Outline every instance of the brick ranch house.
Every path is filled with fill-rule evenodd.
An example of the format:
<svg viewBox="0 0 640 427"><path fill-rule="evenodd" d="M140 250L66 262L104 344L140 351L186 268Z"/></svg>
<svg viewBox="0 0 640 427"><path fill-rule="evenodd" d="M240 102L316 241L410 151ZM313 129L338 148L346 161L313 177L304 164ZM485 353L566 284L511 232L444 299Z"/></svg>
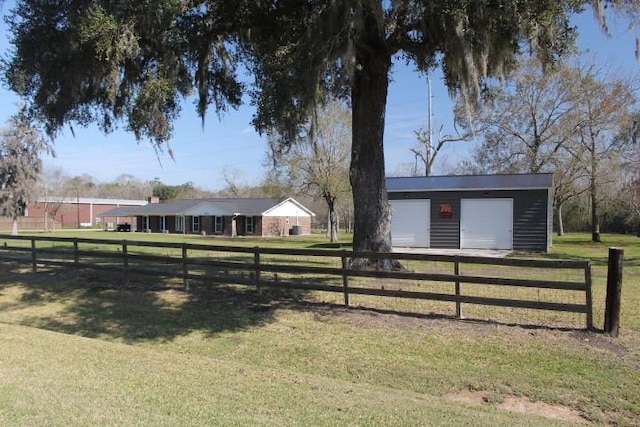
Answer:
<svg viewBox="0 0 640 427"><path fill-rule="evenodd" d="M204 234L226 236L257 236L262 237L273 236L306 235L311 234L311 219L315 214L291 197L281 201L269 198L219 198L178 200L172 203L158 203L152 197L152 202L144 206L115 208L101 215L111 217L135 217L135 221L132 225L132 230L149 232L195 234Z"/></svg>

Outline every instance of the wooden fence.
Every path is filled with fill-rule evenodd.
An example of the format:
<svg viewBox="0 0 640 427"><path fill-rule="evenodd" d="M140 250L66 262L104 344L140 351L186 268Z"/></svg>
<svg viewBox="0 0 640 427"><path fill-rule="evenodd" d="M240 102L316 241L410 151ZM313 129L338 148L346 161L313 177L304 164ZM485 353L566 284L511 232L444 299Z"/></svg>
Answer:
<svg viewBox="0 0 640 427"><path fill-rule="evenodd" d="M30 265L34 273L41 267L55 267L105 270L119 274L127 284L133 274L148 275L178 279L187 290L195 279L205 283L236 284L254 287L260 292L265 288L271 288L306 291L319 291L342 294L340 300L347 307L355 295L447 302L455 305L455 316L463 318L463 304L543 310L585 314L587 330L593 327L590 261L541 260L404 253L377 253L329 250L235 247L197 244L97 239L9 236L0 234L0 260L12 261ZM349 261L354 258L395 259L408 267L403 271L382 271L356 270L349 268ZM516 289L536 289L537 299L514 298L518 292L504 291L507 297L465 292L471 286L483 288ZM577 301L548 301L540 298L541 290L556 290L563 295L565 291L578 295Z"/></svg>

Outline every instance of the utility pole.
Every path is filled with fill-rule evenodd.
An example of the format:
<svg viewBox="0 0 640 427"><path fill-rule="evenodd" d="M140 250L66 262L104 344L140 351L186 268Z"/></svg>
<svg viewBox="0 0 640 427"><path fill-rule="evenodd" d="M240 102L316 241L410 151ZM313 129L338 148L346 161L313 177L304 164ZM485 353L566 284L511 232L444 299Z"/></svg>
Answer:
<svg viewBox="0 0 640 427"><path fill-rule="evenodd" d="M77 186L76 189L76 202L77 210L77 226L79 230L81 228L80 215L79 193L79 189Z"/></svg>
<svg viewBox="0 0 640 427"><path fill-rule="evenodd" d="M446 144L452 142L467 141L472 139L474 135L471 130L461 135L453 123L457 135L442 135L442 130L445 125L440 125L440 130L435 142L433 142L433 130L432 91L430 75L426 75L427 81L428 101L427 105L428 109L427 125L427 129L420 129L414 132L416 136L419 146L409 150L415 154L416 164L418 158L423 162L425 167L424 172L424 176L431 176L435 158ZM413 169L417 171L417 164Z"/></svg>
<svg viewBox="0 0 640 427"><path fill-rule="evenodd" d="M431 83L430 76L431 75L427 74L428 96L428 140L426 148L426 156L427 158L425 174L427 176L431 176L431 161L432 139L432 100Z"/></svg>

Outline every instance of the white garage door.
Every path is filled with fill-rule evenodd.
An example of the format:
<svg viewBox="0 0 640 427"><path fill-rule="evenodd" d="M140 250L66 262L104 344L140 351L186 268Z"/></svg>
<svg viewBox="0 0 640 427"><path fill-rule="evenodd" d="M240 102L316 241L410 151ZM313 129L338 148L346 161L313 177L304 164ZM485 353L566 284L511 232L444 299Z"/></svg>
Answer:
<svg viewBox="0 0 640 427"><path fill-rule="evenodd" d="M392 241L392 246L397 247L429 247L430 225L430 200L392 200L390 202L392 209L391 231Z"/></svg>
<svg viewBox="0 0 640 427"><path fill-rule="evenodd" d="M472 249L504 249L509 250L513 248L513 199L462 199L461 203L460 238L460 247Z"/></svg>

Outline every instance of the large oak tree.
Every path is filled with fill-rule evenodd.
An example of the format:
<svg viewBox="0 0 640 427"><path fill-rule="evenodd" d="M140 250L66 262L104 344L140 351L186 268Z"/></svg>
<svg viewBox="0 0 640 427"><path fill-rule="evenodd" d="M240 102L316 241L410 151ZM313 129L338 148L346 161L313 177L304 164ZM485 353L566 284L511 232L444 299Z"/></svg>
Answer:
<svg viewBox="0 0 640 427"><path fill-rule="evenodd" d="M173 119L179 114L183 97L197 96L196 109L203 118L211 105L219 112L240 105L243 93L249 94L256 109L254 124L261 131L273 130L294 140L301 124L307 123L319 100L329 93L351 101L353 122L350 177L355 209L354 250L389 251L391 246L383 151L385 112L390 73L395 62L407 63L421 73L441 66L450 91L467 93L472 98L478 91L484 77L500 75L510 68L515 54L528 46L534 49L545 62L553 61L573 43L574 31L568 21L572 13L591 3L600 11L603 5L613 5L623 12L635 13L638 3L626 0L451 0L430 1L416 0L235 0L156 0L152 1L70 0L18 0L9 20L15 49L6 66L6 83L26 99L35 115L45 122L52 135L64 125L97 122L108 132L121 120L140 138L149 138L160 145L170 140ZM237 70L241 63L255 80L243 83Z"/></svg>

